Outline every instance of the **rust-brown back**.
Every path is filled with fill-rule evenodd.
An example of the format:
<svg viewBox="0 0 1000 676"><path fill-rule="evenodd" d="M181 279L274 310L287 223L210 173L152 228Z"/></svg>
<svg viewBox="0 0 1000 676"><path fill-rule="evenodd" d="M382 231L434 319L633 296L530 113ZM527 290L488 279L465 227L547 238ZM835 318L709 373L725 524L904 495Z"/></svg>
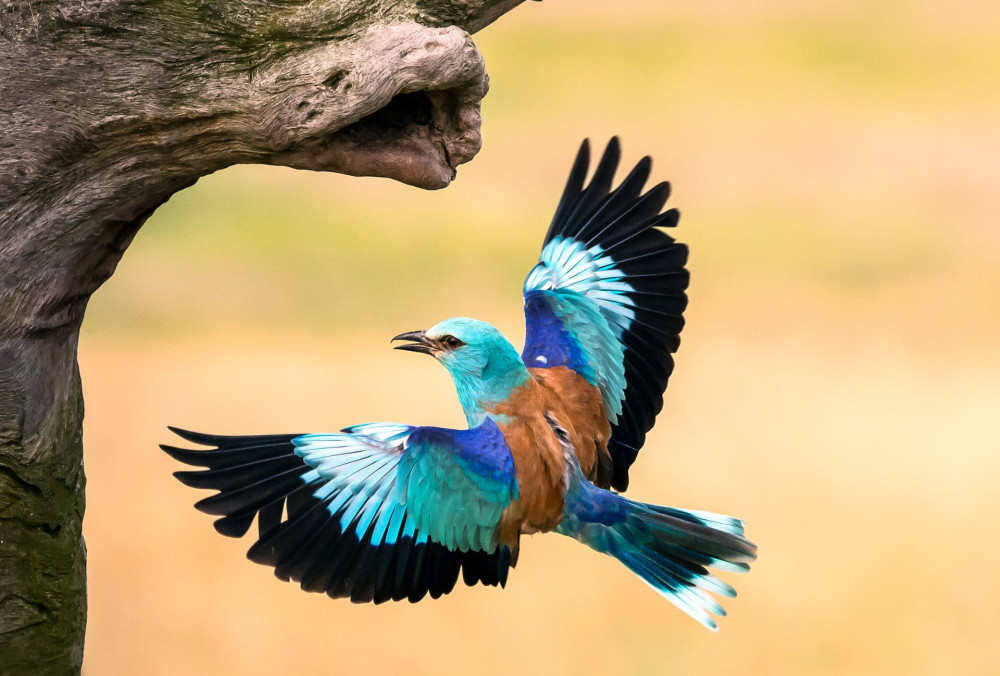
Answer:
<svg viewBox="0 0 1000 676"><path fill-rule="evenodd" d="M505 512L501 526L502 540L506 542L511 536L512 523L519 520L519 532L528 534L552 530L562 520L564 459L561 446L544 415L551 414L568 432L583 472L595 484L606 488L610 483L611 460L607 450L610 427L603 406L599 390L573 371L564 367L542 369L529 369L533 377L527 384L515 390L508 399L489 410L501 417L498 423L511 450L517 472L520 496L517 504Z"/></svg>
<svg viewBox="0 0 1000 676"><path fill-rule="evenodd" d="M578 373L568 368L560 366L551 368L528 368L531 374L548 394L549 409L568 431L582 470L587 478L600 487L609 489L612 475L611 459L607 446L611 431L599 388L590 384Z"/></svg>

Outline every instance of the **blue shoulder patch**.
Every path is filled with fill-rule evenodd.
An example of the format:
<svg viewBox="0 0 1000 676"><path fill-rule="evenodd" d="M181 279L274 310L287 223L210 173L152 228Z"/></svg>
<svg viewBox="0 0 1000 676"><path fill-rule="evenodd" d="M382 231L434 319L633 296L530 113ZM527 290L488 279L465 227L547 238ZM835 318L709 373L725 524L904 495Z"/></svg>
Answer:
<svg viewBox="0 0 1000 676"><path fill-rule="evenodd" d="M564 324L556 314L549 301L551 293L535 290L524 294L527 333L522 358L528 367L549 367L564 366L580 373L593 385L597 384L593 371L578 341L566 331Z"/></svg>
<svg viewBox="0 0 1000 676"><path fill-rule="evenodd" d="M610 422L614 424L621 413L626 386L624 363L624 349L598 303L586 296L569 289L536 290L525 291L526 341L522 359L526 365L537 367L565 366L577 372L589 383L600 389L605 410Z"/></svg>

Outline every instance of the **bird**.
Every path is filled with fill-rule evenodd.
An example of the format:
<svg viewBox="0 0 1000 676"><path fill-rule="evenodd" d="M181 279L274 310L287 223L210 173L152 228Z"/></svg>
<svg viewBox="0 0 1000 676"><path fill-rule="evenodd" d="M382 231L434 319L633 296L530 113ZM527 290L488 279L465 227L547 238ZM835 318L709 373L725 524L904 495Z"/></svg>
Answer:
<svg viewBox="0 0 1000 676"><path fill-rule="evenodd" d="M651 157L643 157L617 186L613 187L621 153L618 137L610 139L589 181L590 143L582 142L538 256L523 285L526 340L521 353L492 324L466 317L449 318L429 328L395 335L396 349L428 355L440 362L451 376L469 428L459 429L377 422L349 426L336 433L223 436L168 428L183 439L202 448L160 447L176 460L199 469L173 473L184 485L218 492L195 503L198 510L218 517L214 528L223 535L242 538L257 519L257 539L246 553L249 560L272 567L278 579L297 582L304 590L363 603L437 598L452 591L460 577L466 585L506 586L509 570L517 564L521 536L555 531L615 558L665 598L713 632L725 611L714 596L735 597L735 589L708 569L746 572L757 548L745 537L743 521L726 515L646 504L624 497L630 469L662 406L687 307L688 247L664 232L679 224L677 209L663 210L671 190L665 181L644 190L651 172Z"/></svg>

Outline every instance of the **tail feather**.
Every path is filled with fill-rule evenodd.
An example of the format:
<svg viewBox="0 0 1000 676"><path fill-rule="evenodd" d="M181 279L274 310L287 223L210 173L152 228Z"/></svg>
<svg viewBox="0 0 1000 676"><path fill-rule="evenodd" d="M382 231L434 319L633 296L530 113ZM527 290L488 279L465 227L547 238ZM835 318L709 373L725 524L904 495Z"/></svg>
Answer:
<svg viewBox="0 0 1000 676"><path fill-rule="evenodd" d="M756 558L756 547L742 536L742 522L718 515L704 518L698 513L637 503L584 482L580 486L582 495L574 496L567 494L566 513L558 531L572 536L596 550L615 557L659 593L709 629L716 631L718 626L710 614L725 616L725 610L708 592L730 598L737 596L735 589L709 572L709 568L741 572L749 570L749 562Z"/></svg>
<svg viewBox="0 0 1000 676"><path fill-rule="evenodd" d="M657 538L709 556L716 561L722 561L734 564L751 562L756 556L756 546L743 538L742 524L738 527L739 532L733 532L734 528L726 523L726 528L718 528L715 523L698 517L693 513L687 513L688 518L684 518L653 509L646 504L629 501L637 519L642 525L643 530L662 531L668 537L658 536ZM675 513L684 511L670 508Z"/></svg>
<svg viewBox="0 0 1000 676"><path fill-rule="evenodd" d="M716 631L717 625L707 612L724 617L726 612L707 592L731 598L736 596L736 590L710 573L708 568L741 572L749 571L749 563L756 558L756 546L744 538L742 521L712 514L710 518L703 518L696 513L670 508L660 508L615 497L627 504L628 513L623 523L614 528L616 549L608 552L616 557L660 593L708 628Z"/></svg>
<svg viewBox="0 0 1000 676"><path fill-rule="evenodd" d="M709 611L718 616L726 616L725 609L706 593L695 586L688 586L683 577L672 572L667 568L661 566L654 560L637 551L623 551L618 554L618 559L654 589L701 623L714 631L718 628L715 622L705 611Z"/></svg>
<svg viewBox="0 0 1000 676"><path fill-rule="evenodd" d="M702 565L691 563L677 558L664 555L651 548L644 553L645 556L654 561L657 566L669 572L672 576L684 579L689 579L694 586L729 598L735 598L737 594L735 589L730 585L717 578Z"/></svg>
<svg viewBox="0 0 1000 676"><path fill-rule="evenodd" d="M710 573L709 568L741 572L749 571L749 563L756 558L756 545L745 539L743 522L728 516L639 503L593 485L583 476L564 430L550 418L550 423L563 445L566 466L563 520L556 530L580 541L595 550L615 557L659 593L713 632L719 628L711 615L724 616L726 611L708 592L731 598L736 596L736 590Z"/></svg>

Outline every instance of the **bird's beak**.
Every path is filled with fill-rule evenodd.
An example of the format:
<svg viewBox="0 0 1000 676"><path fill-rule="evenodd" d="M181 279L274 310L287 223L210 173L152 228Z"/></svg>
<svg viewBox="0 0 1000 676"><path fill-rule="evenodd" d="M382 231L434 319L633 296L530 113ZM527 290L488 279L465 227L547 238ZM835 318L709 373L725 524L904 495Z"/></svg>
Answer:
<svg viewBox="0 0 1000 676"><path fill-rule="evenodd" d="M417 352L427 354L433 354L437 347L433 340L427 337L425 331L413 331L396 335L391 342L400 340L413 341L409 343L396 346L393 349Z"/></svg>

